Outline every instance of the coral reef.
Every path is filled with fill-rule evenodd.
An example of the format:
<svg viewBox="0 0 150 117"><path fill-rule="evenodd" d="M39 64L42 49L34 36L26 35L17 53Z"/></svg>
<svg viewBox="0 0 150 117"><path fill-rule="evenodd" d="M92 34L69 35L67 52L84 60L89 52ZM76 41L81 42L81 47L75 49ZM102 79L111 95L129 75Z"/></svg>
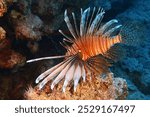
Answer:
<svg viewBox="0 0 150 117"><path fill-rule="evenodd" d="M7 11L7 5L5 0L0 0L0 17L2 17L4 13L8 12Z"/></svg>
<svg viewBox="0 0 150 117"><path fill-rule="evenodd" d="M48 85L41 91L38 90L37 87L33 88L30 85L29 87L25 93L25 99L32 100L70 100L74 99L79 100L106 100L122 99L126 99L127 93L127 86L126 81L121 78L114 78L112 73L109 73L107 77L105 79L99 78L92 78L92 79L88 77L85 83L82 80L77 88L76 92L73 91L73 89L72 85L69 85L67 88L65 93L62 93L62 88L63 82L57 85L57 87L52 91Z"/></svg>
<svg viewBox="0 0 150 117"><path fill-rule="evenodd" d="M9 41L10 40L6 39L6 32L1 26L0 29L0 69L13 69L11 68L22 66L25 62L25 57L24 57L20 54L10 49L10 45L11 46Z"/></svg>
<svg viewBox="0 0 150 117"><path fill-rule="evenodd" d="M9 48L10 46L10 42L7 38L6 40L6 32L1 26L0 29L0 50L4 49L5 48Z"/></svg>
<svg viewBox="0 0 150 117"><path fill-rule="evenodd" d="M6 49L1 51L0 52L0 68L3 69L11 69L15 67L23 66L25 63L25 58L20 54L10 49Z"/></svg>
<svg viewBox="0 0 150 117"><path fill-rule="evenodd" d="M44 23L44 27L43 29L45 33L46 34L50 34L54 33L59 29L62 24L63 26L63 20L64 16L63 18L64 11L65 9L69 9L69 11L72 11L74 9L78 9L78 10L87 4L88 4L88 0L82 0L82 3L81 0L74 0L72 3L72 0L56 0L58 1L54 0L34 0L34 1L32 0L31 5L31 11L36 15L40 17Z"/></svg>
<svg viewBox="0 0 150 117"><path fill-rule="evenodd" d="M18 39L22 39L32 41L38 41L40 38L41 40L42 32L40 31L42 27L42 22L36 15L30 14L29 14L25 16L16 11L12 11L10 15L15 32L16 38Z"/></svg>
<svg viewBox="0 0 150 117"><path fill-rule="evenodd" d="M4 39L5 41L6 36L6 32L1 26L0 28L0 41L1 43Z"/></svg>

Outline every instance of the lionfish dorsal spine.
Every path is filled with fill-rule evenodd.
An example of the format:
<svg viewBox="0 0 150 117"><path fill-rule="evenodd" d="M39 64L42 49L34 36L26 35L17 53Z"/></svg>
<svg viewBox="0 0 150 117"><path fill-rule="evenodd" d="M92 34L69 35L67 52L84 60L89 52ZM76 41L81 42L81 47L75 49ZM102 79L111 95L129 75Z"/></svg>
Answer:
<svg viewBox="0 0 150 117"><path fill-rule="evenodd" d="M116 23L118 23L118 20L114 19L113 19L109 21L100 27L96 34L98 35L103 34L104 34L105 30L113 24Z"/></svg>
<svg viewBox="0 0 150 117"><path fill-rule="evenodd" d="M87 34L89 34L89 29L91 25L94 15L96 8L94 7L91 15L89 19L88 27L87 30Z"/></svg>
<svg viewBox="0 0 150 117"><path fill-rule="evenodd" d="M76 17L75 16L74 12L72 12L72 15L74 22L76 33L78 37L80 36L79 31L77 25Z"/></svg>
<svg viewBox="0 0 150 117"><path fill-rule="evenodd" d="M87 9L83 12L82 8L81 11L81 15L80 28L80 34L81 38L86 32L87 28L87 23L89 16L90 12L90 8Z"/></svg>
<svg viewBox="0 0 150 117"><path fill-rule="evenodd" d="M61 33L69 43L69 40L71 44L72 43L74 42L72 39L62 32L62 30L58 30L60 34Z"/></svg>
<svg viewBox="0 0 150 117"><path fill-rule="evenodd" d="M63 42L67 42L72 43L74 42L71 40L69 40L65 38L63 38Z"/></svg>
<svg viewBox="0 0 150 117"><path fill-rule="evenodd" d="M96 15L96 17L93 21L89 29L89 34L93 34L94 32L97 28L98 27L99 27L101 21L105 12L101 11L100 13Z"/></svg>
<svg viewBox="0 0 150 117"><path fill-rule="evenodd" d="M70 32L74 38L75 40L77 37L77 36L71 23L67 14L67 10L65 10L64 17L64 21L65 21Z"/></svg>
<svg viewBox="0 0 150 117"><path fill-rule="evenodd" d="M110 37L112 33L113 35L113 32L118 31L122 26L123 25L119 25L115 26L114 28L112 28L105 33L104 36Z"/></svg>

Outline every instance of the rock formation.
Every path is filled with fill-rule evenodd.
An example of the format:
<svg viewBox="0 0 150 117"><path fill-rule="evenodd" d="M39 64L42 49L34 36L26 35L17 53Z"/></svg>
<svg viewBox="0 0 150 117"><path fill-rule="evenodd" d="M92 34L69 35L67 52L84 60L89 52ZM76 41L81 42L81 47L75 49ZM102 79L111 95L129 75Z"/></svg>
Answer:
<svg viewBox="0 0 150 117"><path fill-rule="evenodd" d="M26 91L24 95L25 95L25 99L32 100L73 100L107 100L122 99L126 99L127 95L127 86L126 81L121 78L114 78L113 74L111 73L110 72L106 78L104 79L100 78L87 78L86 82L81 81L78 86L76 92L73 91L72 85L69 85L64 93L62 92L62 88L63 82L62 82L55 87L54 90L51 90L49 86L49 82L47 86L41 91L40 91L35 87L36 88L32 88L30 85L29 87Z"/></svg>

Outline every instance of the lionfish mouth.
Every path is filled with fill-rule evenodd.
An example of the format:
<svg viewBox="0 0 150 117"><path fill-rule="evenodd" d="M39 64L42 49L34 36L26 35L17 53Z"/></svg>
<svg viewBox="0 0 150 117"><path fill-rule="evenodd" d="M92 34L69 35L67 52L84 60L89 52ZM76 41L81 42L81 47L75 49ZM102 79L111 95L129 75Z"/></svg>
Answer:
<svg viewBox="0 0 150 117"><path fill-rule="evenodd" d="M63 39L63 43L61 43L66 50L67 50L66 54L62 56L47 57L26 61L28 62L32 62L45 59L66 58L62 62L54 66L43 73L36 79L35 83L37 83L40 91L49 81L53 80L50 86L52 90L60 81L64 79L64 83L62 89L64 93L69 82L73 81L74 83L74 91L75 91L80 80L82 78L84 82L88 76L93 77L93 75L98 75L107 74L109 71L110 73L109 68L112 64L113 62L118 60L120 56L120 53L123 53L121 47L120 49L119 43L125 43L125 45L128 41L123 39L126 39L126 33L121 30L122 25L120 25L116 19L113 19L107 22L102 25L101 22L103 18L105 11L101 8L100 7L97 11L95 7L94 7L92 11L90 7L84 10L84 12L81 8L81 18L79 27L78 27L75 15L73 12L72 15L74 24L71 23L67 14L67 10L65 11L64 16L64 21L65 21L70 32L72 37L70 37L63 33L63 31L59 30L59 31L65 38Z"/></svg>

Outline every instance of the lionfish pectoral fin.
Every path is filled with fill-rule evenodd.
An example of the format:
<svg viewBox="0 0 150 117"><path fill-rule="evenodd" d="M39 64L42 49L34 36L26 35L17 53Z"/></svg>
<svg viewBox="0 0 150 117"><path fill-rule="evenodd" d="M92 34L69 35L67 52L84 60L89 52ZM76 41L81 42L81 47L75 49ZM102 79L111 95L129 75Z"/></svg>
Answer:
<svg viewBox="0 0 150 117"><path fill-rule="evenodd" d="M82 75L81 66L78 64L75 70L73 79L74 81L74 91L76 91L77 86L80 79Z"/></svg>
<svg viewBox="0 0 150 117"><path fill-rule="evenodd" d="M143 32L144 28L142 24L135 22L129 22L128 24L128 22L124 24L121 29L120 33L122 40L123 43L128 45L131 46L138 46L143 40L144 38L145 40L145 36Z"/></svg>
<svg viewBox="0 0 150 117"><path fill-rule="evenodd" d="M48 77L47 75L41 83L39 83L39 89L41 90L46 84L47 83L58 75L64 68L68 63L66 62L64 63L60 66L58 67L53 71L48 74Z"/></svg>
<svg viewBox="0 0 150 117"><path fill-rule="evenodd" d="M37 77L36 82L35 80L36 85L38 83L52 72L60 66L68 60L66 60L62 62L49 69ZM40 60L38 59L35 59L31 60L28 61L33 61L36 60L34 61ZM44 56L43 58L45 58ZM41 57L40 59L41 60Z"/></svg>
<svg viewBox="0 0 150 117"><path fill-rule="evenodd" d="M109 59L109 61L116 62L121 59L126 55L125 49L123 49L122 45L119 43L114 44L111 48L110 46L110 48L104 55L105 57Z"/></svg>
<svg viewBox="0 0 150 117"><path fill-rule="evenodd" d="M27 59L26 63L30 63L44 60L49 60L63 58L68 57L65 55L59 55L61 56L56 56L44 57L34 59L28 60Z"/></svg>
<svg viewBox="0 0 150 117"><path fill-rule="evenodd" d="M68 64L60 73L54 80L51 85L51 89L53 90L54 86L64 78L68 70L71 66L72 64L71 65L72 61L71 60Z"/></svg>
<svg viewBox="0 0 150 117"><path fill-rule="evenodd" d="M69 69L66 74L65 76L65 80L62 88L62 90L64 93L68 84L73 78L74 73L75 69L75 65L73 64Z"/></svg>
<svg viewBox="0 0 150 117"><path fill-rule="evenodd" d="M59 74L60 74L63 69L71 62L72 58L69 58L64 61L51 68L42 74L36 79L36 84L37 82L38 84L39 82L38 86L40 90L45 86L47 82L48 82L54 78ZM40 84L39 81L43 79L44 79L41 83L40 81Z"/></svg>
<svg viewBox="0 0 150 117"><path fill-rule="evenodd" d="M84 83L86 79L86 73L84 65L82 63L82 68L81 68L83 81Z"/></svg>
<svg viewBox="0 0 150 117"><path fill-rule="evenodd" d="M93 57L92 57L89 59L87 61L89 69L92 69L90 70L94 72L92 73L96 73L94 74L99 75L103 73L108 73L109 71L109 66L111 66L110 62L108 62L106 58L105 58L101 55L97 55Z"/></svg>

